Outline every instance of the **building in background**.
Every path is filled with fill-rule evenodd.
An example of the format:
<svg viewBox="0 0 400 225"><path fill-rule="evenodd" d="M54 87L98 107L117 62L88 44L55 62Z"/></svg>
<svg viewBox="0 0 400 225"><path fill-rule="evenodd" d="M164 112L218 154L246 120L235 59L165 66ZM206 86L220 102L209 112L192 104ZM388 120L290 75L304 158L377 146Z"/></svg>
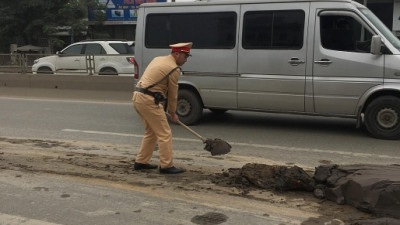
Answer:
<svg viewBox="0 0 400 225"><path fill-rule="evenodd" d="M358 0L356 1L362 4L363 4L369 8L389 29L393 31L393 32L396 36L400 37L400 0Z"/></svg>
<svg viewBox="0 0 400 225"><path fill-rule="evenodd" d="M141 3L146 3L167 2L167 0L98 0L100 3L105 5L105 11L107 18L104 23L105 31L110 35L112 39L124 39L132 41L135 39L135 34L137 18L137 10ZM89 30L91 30L91 26L95 26L96 22L93 16L94 15L93 11L89 9L89 16L88 20Z"/></svg>
<svg viewBox="0 0 400 225"><path fill-rule="evenodd" d="M141 3L168 2L181 2L196 1L194 0L97 0L106 6L106 11L107 19L104 24L105 30L112 39L124 39L134 41L135 39L135 34L137 18L137 10ZM400 0L354 0L366 6L379 17L386 26L396 35L400 38ZM91 17L92 13L89 12L89 30L96 23L93 17Z"/></svg>
<svg viewBox="0 0 400 225"><path fill-rule="evenodd" d="M397 36L398 37L400 38L400 0L395 0L394 3L394 8L393 25L393 30Z"/></svg>

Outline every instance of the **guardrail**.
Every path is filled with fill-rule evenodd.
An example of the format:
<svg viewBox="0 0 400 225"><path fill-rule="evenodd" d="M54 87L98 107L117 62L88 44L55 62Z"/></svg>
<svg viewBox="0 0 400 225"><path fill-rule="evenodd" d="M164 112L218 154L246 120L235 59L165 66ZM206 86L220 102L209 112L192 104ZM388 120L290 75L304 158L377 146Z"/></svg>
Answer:
<svg viewBox="0 0 400 225"><path fill-rule="evenodd" d="M116 76L98 75L91 73L79 75L77 74L56 74L58 75L44 74L32 75L31 68L35 59L47 56L46 54L31 54L18 53L14 54L0 54L0 96L21 97L65 98L82 100L87 99L105 101L130 101L135 84L135 80L133 76Z"/></svg>
<svg viewBox="0 0 400 225"><path fill-rule="evenodd" d="M43 57L49 55L47 54L36 54L28 53L30 54L20 53L13 53L11 54L0 54L0 72L7 73L20 73L24 74L27 73L31 73L31 68L35 59Z"/></svg>

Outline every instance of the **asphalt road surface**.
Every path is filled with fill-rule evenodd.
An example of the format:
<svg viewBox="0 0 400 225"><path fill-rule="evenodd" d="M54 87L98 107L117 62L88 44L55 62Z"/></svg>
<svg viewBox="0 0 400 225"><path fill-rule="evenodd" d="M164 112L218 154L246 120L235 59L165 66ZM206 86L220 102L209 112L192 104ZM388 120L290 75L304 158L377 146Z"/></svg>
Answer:
<svg viewBox="0 0 400 225"><path fill-rule="evenodd" d="M233 146L232 154L268 159L280 164L297 165L312 168L321 164L332 163L342 164L361 163L370 163L387 164L400 163L400 141L379 140L371 137L365 130L355 128L355 120L346 119L259 113L230 111L221 115L216 115L205 109L203 119L196 125L190 127L203 136L209 138L220 138L227 141ZM40 139L75 140L131 145L133 154L138 150L143 133L143 127L130 102L122 103L30 99L13 98L0 98L0 136ZM174 140L174 150L179 151L202 151L203 145L196 137L178 125L172 125Z"/></svg>
<svg viewBox="0 0 400 225"><path fill-rule="evenodd" d="M229 111L221 116L205 110L203 120L191 128L206 137L224 139L232 145L232 152L225 156L213 157L203 149L203 143L180 126L173 125L175 165L186 168L186 173L176 176L163 176L156 171L142 172L132 171L132 164L143 134L143 127L130 102L115 103L107 102L12 98L0 97L0 220L0 224L21 225L126 224L198 224L202 225L225 224L299 224L303 225L322 224L348 224L352 221L371 216L347 206L341 206L314 198L310 193L278 193L266 190L245 190L214 185L209 179L215 174L233 168L239 168L247 163L257 163L285 165L297 165L310 172L318 165L331 163L344 164L361 163L400 164L399 141L378 140L369 136L367 132L355 128L355 121L346 119L312 117ZM157 151L151 163L158 163Z"/></svg>

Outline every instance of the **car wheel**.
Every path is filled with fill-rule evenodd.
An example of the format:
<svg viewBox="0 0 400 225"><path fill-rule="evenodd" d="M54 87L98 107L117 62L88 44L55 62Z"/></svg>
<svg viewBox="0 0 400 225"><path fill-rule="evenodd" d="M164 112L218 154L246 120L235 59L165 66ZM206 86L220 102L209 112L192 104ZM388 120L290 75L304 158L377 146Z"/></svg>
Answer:
<svg viewBox="0 0 400 225"><path fill-rule="evenodd" d="M37 74L54 74L54 72L48 67L40 67L39 69L38 67Z"/></svg>
<svg viewBox="0 0 400 225"><path fill-rule="evenodd" d="M384 96L375 99L368 105L365 111L365 125L367 129L374 137L384 139L400 139L400 99L396 97L390 96Z"/></svg>
<svg viewBox="0 0 400 225"><path fill-rule="evenodd" d="M102 69L99 73L99 75L118 75L118 73L115 69L111 68L106 68Z"/></svg>
<svg viewBox="0 0 400 225"><path fill-rule="evenodd" d="M192 91L185 89L183 89L178 92L177 112L180 121L187 125L191 125L195 123L201 118L203 109L201 101L197 94Z"/></svg>

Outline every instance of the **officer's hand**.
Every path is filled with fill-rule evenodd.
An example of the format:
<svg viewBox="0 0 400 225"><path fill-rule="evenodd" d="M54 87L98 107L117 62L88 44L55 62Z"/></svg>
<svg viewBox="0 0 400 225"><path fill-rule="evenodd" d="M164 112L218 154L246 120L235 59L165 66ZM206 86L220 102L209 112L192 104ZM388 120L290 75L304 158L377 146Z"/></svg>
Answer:
<svg viewBox="0 0 400 225"><path fill-rule="evenodd" d="M174 112L172 113L170 113L170 120L175 123L177 123L179 119L177 114Z"/></svg>

